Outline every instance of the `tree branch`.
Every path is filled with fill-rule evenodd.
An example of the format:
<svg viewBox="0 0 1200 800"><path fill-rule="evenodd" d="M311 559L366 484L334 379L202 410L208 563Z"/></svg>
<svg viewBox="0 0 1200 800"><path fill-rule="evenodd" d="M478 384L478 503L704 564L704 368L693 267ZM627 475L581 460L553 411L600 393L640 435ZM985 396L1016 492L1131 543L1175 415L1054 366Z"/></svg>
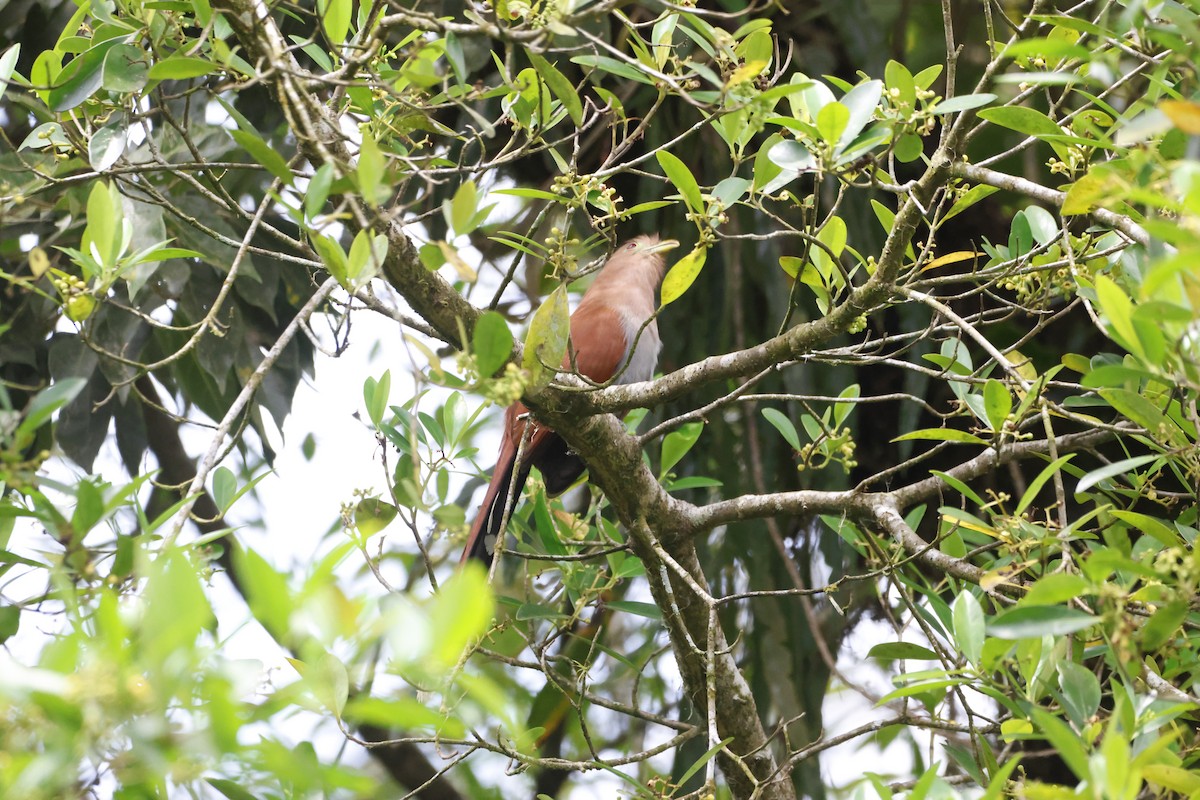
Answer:
<svg viewBox="0 0 1200 800"><path fill-rule="evenodd" d="M979 184L992 186L1026 196L1061 209L1067 193L1035 183L1026 179L967 163L957 162L951 168L951 175ZM1120 232L1132 241L1146 247L1150 240L1149 233L1132 219L1103 208L1096 208L1089 212L1090 216L1098 222Z"/></svg>

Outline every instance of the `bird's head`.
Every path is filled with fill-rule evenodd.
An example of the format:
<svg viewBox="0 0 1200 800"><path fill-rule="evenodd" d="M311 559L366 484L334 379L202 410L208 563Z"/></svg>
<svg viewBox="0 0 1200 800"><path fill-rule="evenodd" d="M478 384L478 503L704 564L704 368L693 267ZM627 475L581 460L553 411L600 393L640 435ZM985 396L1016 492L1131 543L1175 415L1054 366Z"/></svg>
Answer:
<svg viewBox="0 0 1200 800"><path fill-rule="evenodd" d="M657 280L661 280L662 276L665 271L665 262L662 254L679 246L679 241L672 239L662 240L657 234L637 236L621 244L613 254L606 269L610 269L614 263L620 264L622 268L640 271L646 270L652 272Z"/></svg>

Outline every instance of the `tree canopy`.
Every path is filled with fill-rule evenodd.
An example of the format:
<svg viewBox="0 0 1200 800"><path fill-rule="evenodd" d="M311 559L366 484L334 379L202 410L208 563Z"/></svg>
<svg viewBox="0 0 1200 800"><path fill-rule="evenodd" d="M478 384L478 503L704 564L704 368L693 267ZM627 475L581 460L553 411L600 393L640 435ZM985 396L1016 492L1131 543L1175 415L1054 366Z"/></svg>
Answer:
<svg viewBox="0 0 1200 800"><path fill-rule="evenodd" d="M8 6L0 27L0 661L0 795L7 797L815 797L1141 797L1200 794L1197 748L1200 323L1200 102L1196 100L1199 20L1195 1L839 2L528 0L263 3L259 0L29 0ZM258 492L281 448L340 467L309 435L323 420L290 416L298 387L347 348L378 346L390 364L361 378L360 424L374 433L378 481L311 522L324 544L297 559ZM571 303L618 241L649 231L682 241L660 293L661 375L645 383L599 386L561 369ZM588 464L588 482L554 500L536 478L513 507L508 539L491 573L457 564L504 406L520 398ZM230 637L251 623L288 655L290 670L270 670ZM871 759L857 775L830 781L821 761L832 749ZM387 318L394 335L371 341L355 320ZM865 662L849 657L854 632L872 637Z"/></svg>

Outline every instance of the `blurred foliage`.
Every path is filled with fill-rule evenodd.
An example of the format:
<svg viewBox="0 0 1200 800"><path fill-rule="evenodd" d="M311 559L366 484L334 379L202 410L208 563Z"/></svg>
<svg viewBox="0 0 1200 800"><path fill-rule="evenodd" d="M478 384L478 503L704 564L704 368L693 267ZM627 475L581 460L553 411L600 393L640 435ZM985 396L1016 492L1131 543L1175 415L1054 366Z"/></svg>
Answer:
<svg viewBox="0 0 1200 800"><path fill-rule="evenodd" d="M740 744L706 723L714 710L747 716L766 731L782 781L761 784L762 796L1139 797L1200 794L1196 733L1200 342L1200 110L1196 82L1198 19L1194 2L852 2L841 4L536 2L300 3L271 7L258 31L278 34L266 56L221 10L241 3L99 0L75 7L29 0L5 5L0 30L0 594L0 795L7 797L349 797L563 795L571 788L640 797L739 795ZM662 288L663 370L773 346L771 363L717 381L698 377L670 400L626 415L664 491L696 506L773 495L774 513L751 511L695 536L695 564L751 697L696 703L688 665L715 676L717 654L667 635L681 608L648 590L668 567L637 556L615 511L594 487L553 501L536 478L513 512L509 549L492 577L454 567L485 457L484 421L538 383L512 356L514 338L562 343L568 296L620 238L653 231L685 243ZM337 354L354 341L351 321L376 312L400 320L408 371L364 376L362 421L376 436L381 490L365 489L313 525L334 529L301 570L280 570L280 554L248 549L225 516L263 515L273 544L288 545L254 495L317 351ZM861 748L872 764L849 785L827 786L819 755L830 747ZM249 617L290 658L288 674L246 656L238 637ZM456 291L486 313L450 332L430 317ZM838 657L857 624L877 639L865 666ZM223 574L243 598L248 618L217 602ZM423 284L396 279L398 264L430 278ZM848 719L849 696L873 710Z"/></svg>

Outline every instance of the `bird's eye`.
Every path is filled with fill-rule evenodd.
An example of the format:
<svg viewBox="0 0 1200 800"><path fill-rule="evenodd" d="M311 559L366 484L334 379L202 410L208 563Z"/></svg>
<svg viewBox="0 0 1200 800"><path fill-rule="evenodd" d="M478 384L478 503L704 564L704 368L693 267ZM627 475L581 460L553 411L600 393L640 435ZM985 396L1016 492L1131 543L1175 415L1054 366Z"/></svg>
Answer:
<svg viewBox="0 0 1200 800"><path fill-rule="evenodd" d="M627 250L632 250L636 248L636 243L632 242L631 242L625 246Z"/></svg>

